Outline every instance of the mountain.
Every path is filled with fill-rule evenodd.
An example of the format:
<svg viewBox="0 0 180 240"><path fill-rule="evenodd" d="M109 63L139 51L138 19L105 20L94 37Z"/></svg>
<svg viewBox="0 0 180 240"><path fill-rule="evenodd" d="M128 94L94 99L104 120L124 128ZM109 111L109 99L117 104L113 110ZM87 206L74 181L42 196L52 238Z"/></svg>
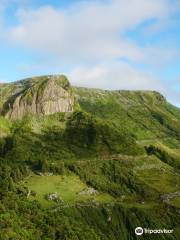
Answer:
<svg viewBox="0 0 180 240"><path fill-rule="evenodd" d="M60 76L49 76L39 77L18 82L14 84L10 85L5 84L2 90L2 94L6 100L6 102L2 102L3 106L2 111L8 118L15 119L21 118L28 114L28 113L33 114L41 114L45 115L52 114L58 112L72 112L73 110L74 99L71 93L71 90L69 82L65 76L61 75Z"/></svg>
<svg viewBox="0 0 180 240"><path fill-rule="evenodd" d="M81 88L72 86L64 75L52 75L32 78L0 85L0 210L0 239L90 239L114 240L138 239L133 230L137 227L153 229L173 229L173 234L158 234L157 239L179 239L180 179L179 175L180 165L180 109L170 104L160 93L153 91L111 91L96 89ZM141 239L154 239L154 234L142 234Z"/></svg>

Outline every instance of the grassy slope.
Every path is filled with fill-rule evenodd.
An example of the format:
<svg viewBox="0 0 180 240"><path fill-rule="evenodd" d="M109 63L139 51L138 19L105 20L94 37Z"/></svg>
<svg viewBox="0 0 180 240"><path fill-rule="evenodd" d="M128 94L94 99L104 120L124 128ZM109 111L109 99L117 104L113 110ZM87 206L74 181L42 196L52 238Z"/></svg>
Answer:
<svg viewBox="0 0 180 240"><path fill-rule="evenodd" d="M35 197L31 196L31 200L38 200L45 207L50 207L59 205L54 202L49 201L45 199L45 194L47 194L53 192L57 192L61 198L64 202L64 204L69 204L77 202L83 202L92 200L100 202L109 202L113 201L113 199L110 195L106 194L99 193L96 195L81 195L78 193L87 188L87 185L80 180L76 175L72 174L68 174L64 175L44 176L41 176L33 175L24 180L25 182L24 184L30 189L36 192L37 194Z"/></svg>
<svg viewBox="0 0 180 240"><path fill-rule="evenodd" d="M177 209L170 209L159 199L162 194L179 191L179 176L175 167L166 163L161 159L153 155L148 157L142 147L152 145L174 157L179 161L180 141L180 111L166 102L162 96L155 92L139 92L119 91L111 92L79 88L73 88L81 110L88 113L78 114L67 116L63 114L56 114L52 116L42 117L36 116L9 124L2 118L2 127L8 133L13 144L9 148L5 148L7 152L2 156L15 165L27 165L33 168L48 171L56 171L57 175L50 177L42 177L34 176L27 181L26 186L38 192L36 199L46 206L52 204L43 199L43 194L57 190L66 202L74 202L85 201L86 197L77 197L75 192L87 186L92 186L101 193L96 199L100 207L94 208L92 203L86 207L64 209L64 216L78 220L83 230L86 225L86 231L89 236L81 232L82 239L101 239L118 239L122 235L126 239L135 239L133 232L135 227L141 225L157 228L157 226L165 227L175 226L179 219L176 214ZM180 207L178 197L169 201L169 206ZM115 206L102 205L107 202L111 203L113 198ZM178 233L176 232L173 239L177 239ZM89 134L93 129L94 135ZM110 216L112 221L107 222ZM76 227L73 221L72 226ZM33 200L32 196L29 200Z"/></svg>
<svg viewBox="0 0 180 240"><path fill-rule="evenodd" d="M96 115L98 117L111 121L115 124L117 128L125 128L127 129L140 140L140 139L159 138L165 138L170 136L175 137L173 136L180 137L180 121L179 110L166 102L164 98L157 92L145 91L107 91L90 89L80 88L75 88L75 92L80 105L82 109L86 111Z"/></svg>

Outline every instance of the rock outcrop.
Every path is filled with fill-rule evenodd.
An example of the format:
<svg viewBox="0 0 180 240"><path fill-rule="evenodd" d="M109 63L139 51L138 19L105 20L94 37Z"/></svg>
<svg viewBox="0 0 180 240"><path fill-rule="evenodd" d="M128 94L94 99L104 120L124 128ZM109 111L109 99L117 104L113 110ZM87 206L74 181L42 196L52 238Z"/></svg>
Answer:
<svg viewBox="0 0 180 240"><path fill-rule="evenodd" d="M50 201L59 202L63 202L62 198L61 198L57 192L53 192L55 193L50 193L45 195L45 199Z"/></svg>
<svg viewBox="0 0 180 240"><path fill-rule="evenodd" d="M73 112L74 99L71 87L69 82L65 76L61 75L55 75L53 76L48 76L35 78L30 81L30 83L25 86L24 89L19 92L16 92L12 97L6 104L7 109L5 115L8 118L15 119L19 119L23 117L28 114L48 115L59 112Z"/></svg>
<svg viewBox="0 0 180 240"><path fill-rule="evenodd" d="M91 187L89 187L79 192L79 195L94 195L98 194L98 191Z"/></svg>

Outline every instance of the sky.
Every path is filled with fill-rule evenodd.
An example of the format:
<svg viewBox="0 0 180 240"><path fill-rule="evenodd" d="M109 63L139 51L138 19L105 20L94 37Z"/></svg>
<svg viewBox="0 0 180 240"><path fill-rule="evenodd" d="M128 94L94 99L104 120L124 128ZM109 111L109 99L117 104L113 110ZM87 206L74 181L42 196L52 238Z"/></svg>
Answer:
<svg viewBox="0 0 180 240"><path fill-rule="evenodd" d="M32 76L51 74L66 74L73 85L79 86L109 89L148 90L155 90L160 92L165 95L168 101L180 107L180 0L50 0L0 0L0 82L10 82Z"/></svg>

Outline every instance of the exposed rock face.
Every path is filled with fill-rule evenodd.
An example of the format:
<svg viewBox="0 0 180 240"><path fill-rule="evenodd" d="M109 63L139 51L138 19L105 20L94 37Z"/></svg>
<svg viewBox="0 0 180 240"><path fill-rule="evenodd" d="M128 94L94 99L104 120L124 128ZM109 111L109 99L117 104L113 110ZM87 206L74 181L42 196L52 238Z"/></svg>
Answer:
<svg viewBox="0 0 180 240"><path fill-rule="evenodd" d="M34 81L32 81L31 85L24 90L14 96L14 100L10 103L8 103L8 110L5 116L12 119L19 119L28 114L28 113L33 114L38 114L47 115L52 114L58 112L72 112L73 110L74 100L71 88L69 83L65 76L61 75L52 76L42 77L42 79L38 78Z"/></svg>
<svg viewBox="0 0 180 240"><path fill-rule="evenodd" d="M80 192L79 191L79 195L94 195L98 194L98 191L91 187L89 187L85 189Z"/></svg>

